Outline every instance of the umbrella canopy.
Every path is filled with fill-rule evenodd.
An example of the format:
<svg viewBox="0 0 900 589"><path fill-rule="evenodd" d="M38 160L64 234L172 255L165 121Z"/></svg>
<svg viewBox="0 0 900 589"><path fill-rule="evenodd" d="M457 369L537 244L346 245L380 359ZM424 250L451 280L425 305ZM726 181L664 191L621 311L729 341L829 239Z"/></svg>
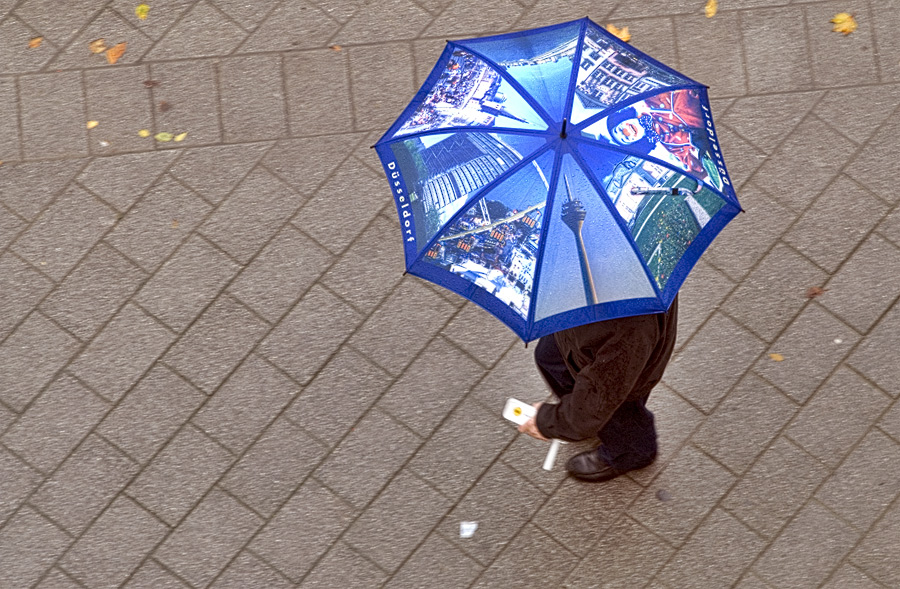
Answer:
<svg viewBox="0 0 900 589"><path fill-rule="evenodd" d="M613 36L587 18L548 27L497 36L449 42L427 80L406 109L375 146L391 186L400 219L407 271L458 293L499 318L526 342L568 327L616 317L666 311L701 253L740 209L717 142L705 86L665 66Z"/></svg>

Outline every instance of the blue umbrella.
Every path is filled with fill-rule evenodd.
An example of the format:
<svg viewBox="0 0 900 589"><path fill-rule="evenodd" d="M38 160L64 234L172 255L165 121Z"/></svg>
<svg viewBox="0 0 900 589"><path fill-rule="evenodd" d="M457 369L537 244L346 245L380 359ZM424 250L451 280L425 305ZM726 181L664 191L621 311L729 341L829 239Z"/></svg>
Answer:
<svg viewBox="0 0 900 589"><path fill-rule="evenodd" d="M375 145L393 192L401 224L407 272L453 290L496 316L526 342L562 329L604 319L666 311L705 248L741 209L721 155L704 86L652 59L586 19L504 35L449 42L425 83L395 123Z"/></svg>

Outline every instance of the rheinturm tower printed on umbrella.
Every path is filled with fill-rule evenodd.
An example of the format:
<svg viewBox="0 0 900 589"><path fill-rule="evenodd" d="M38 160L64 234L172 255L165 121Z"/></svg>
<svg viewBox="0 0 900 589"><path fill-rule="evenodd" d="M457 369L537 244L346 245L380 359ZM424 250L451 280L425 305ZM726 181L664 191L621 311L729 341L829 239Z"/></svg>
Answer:
<svg viewBox="0 0 900 589"><path fill-rule="evenodd" d="M375 145L389 180L400 219L407 272L443 286L477 303L509 326L525 341L574 325L611 318L666 310L694 264L716 235L741 210L718 145L705 86L664 65L614 37L587 18L548 27L498 36L449 42L429 76L400 117Z"/></svg>

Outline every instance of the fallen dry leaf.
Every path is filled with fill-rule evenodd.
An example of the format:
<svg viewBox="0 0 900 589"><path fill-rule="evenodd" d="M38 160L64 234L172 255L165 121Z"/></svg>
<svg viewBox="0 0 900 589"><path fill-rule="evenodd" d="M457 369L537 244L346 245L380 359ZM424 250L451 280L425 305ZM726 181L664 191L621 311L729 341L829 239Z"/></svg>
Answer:
<svg viewBox="0 0 900 589"><path fill-rule="evenodd" d="M150 130L145 129L141 129L138 133L139 136L145 138L150 136L151 134Z"/></svg>
<svg viewBox="0 0 900 589"><path fill-rule="evenodd" d="M776 353L771 353L767 356L771 359L776 362L780 362L784 360L784 356L780 354Z"/></svg>
<svg viewBox="0 0 900 589"><path fill-rule="evenodd" d="M839 32L847 35L853 32L857 29L857 24L852 14L844 12L835 15L830 21L830 22L834 24L832 31L835 32Z"/></svg>
<svg viewBox="0 0 900 589"><path fill-rule="evenodd" d="M705 7L705 14L707 18L712 18L717 13L718 5L718 0L707 0Z"/></svg>
<svg viewBox="0 0 900 589"><path fill-rule="evenodd" d="M99 125L99 121L93 120L89 120L91 121L87 121L86 126L87 129L92 129L98 126Z"/></svg>
<svg viewBox="0 0 900 589"><path fill-rule="evenodd" d="M40 47L42 43L44 38L42 36L40 37L36 37L31 39L28 44L28 48L32 48L31 49Z"/></svg>
<svg viewBox="0 0 900 589"><path fill-rule="evenodd" d="M829 290L819 287L810 287L806 292L806 296L808 299L812 299L822 295Z"/></svg>
<svg viewBox="0 0 900 589"><path fill-rule="evenodd" d="M332 45L328 47L334 51L340 51L342 50L342 46L338 45Z"/></svg>
<svg viewBox="0 0 900 589"><path fill-rule="evenodd" d="M99 38L89 43L89 47L91 52L95 54L102 53L107 50L105 43L105 39Z"/></svg>
<svg viewBox="0 0 900 589"><path fill-rule="evenodd" d="M172 133L164 132L160 132L154 135L154 139L160 142L167 142L171 141L174 137Z"/></svg>
<svg viewBox="0 0 900 589"><path fill-rule="evenodd" d="M171 104L166 101L161 101L159 104L159 108L160 112L165 112L170 111L172 107Z"/></svg>
<svg viewBox="0 0 900 589"><path fill-rule="evenodd" d="M150 8L147 4L141 4L135 7L135 12L136 16L141 20L145 20L147 18Z"/></svg>
<svg viewBox="0 0 900 589"><path fill-rule="evenodd" d="M145 87L150 88L151 88L155 87L159 85L159 82L155 80L145 80L143 83Z"/></svg>
<svg viewBox="0 0 900 589"><path fill-rule="evenodd" d="M171 225L173 229L174 228L178 228L179 224L179 223L177 219L176 219L174 220L173 220Z"/></svg>
<svg viewBox="0 0 900 589"><path fill-rule="evenodd" d="M109 64L115 64L122 56L126 52L127 43L123 42L116 45L108 49L105 54Z"/></svg>
<svg viewBox="0 0 900 589"><path fill-rule="evenodd" d="M627 25L626 27L618 28L611 24L607 24L606 27L607 31L621 40L625 42L630 41L631 37Z"/></svg>
<svg viewBox="0 0 900 589"><path fill-rule="evenodd" d="M184 140L187 136L188 134L186 131L175 136L173 139L176 142L180 142Z"/></svg>

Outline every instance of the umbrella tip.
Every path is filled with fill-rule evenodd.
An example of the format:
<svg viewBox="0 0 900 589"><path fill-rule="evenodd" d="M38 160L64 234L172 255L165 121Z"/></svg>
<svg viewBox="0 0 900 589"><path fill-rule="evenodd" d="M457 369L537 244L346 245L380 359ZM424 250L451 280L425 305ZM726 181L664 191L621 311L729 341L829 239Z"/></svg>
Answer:
<svg viewBox="0 0 900 589"><path fill-rule="evenodd" d="M562 126L560 134L560 138L566 139L567 135L566 131L567 123L567 119L563 118Z"/></svg>

